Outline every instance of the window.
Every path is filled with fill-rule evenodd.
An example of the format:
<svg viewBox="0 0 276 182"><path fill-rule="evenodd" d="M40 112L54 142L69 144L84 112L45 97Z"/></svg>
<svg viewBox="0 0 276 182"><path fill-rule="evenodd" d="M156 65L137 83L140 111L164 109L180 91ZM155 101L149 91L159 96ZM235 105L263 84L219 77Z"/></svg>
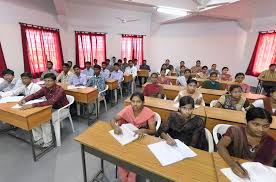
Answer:
<svg viewBox="0 0 276 182"><path fill-rule="evenodd" d="M258 76L262 71L267 70L270 64L275 63L276 63L276 32L274 31L272 32L260 32L258 37L254 51L249 65L246 72L247 75Z"/></svg>
<svg viewBox="0 0 276 182"><path fill-rule="evenodd" d="M39 77L41 73L47 69L47 61L53 61L53 68L59 72L62 68L63 59L59 31L60 30L55 29L25 24L21 23L22 44L23 48L24 63L25 71L31 72L35 77Z"/></svg>
<svg viewBox="0 0 276 182"><path fill-rule="evenodd" d="M122 35L121 50L121 59L126 58L129 60L138 59L138 64L141 64L144 58L143 57L144 52L143 51L143 36L137 35Z"/></svg>
<svg viewBox="0 0 276 182"><path fill-rule="evenodd" d="M106 57L106 35L101 33L81 32L75 32L76 42L76 61L78 65L82 68L84 68L85 64L85 62L89 62L93 63L93 60L96 59L98 60L98 64L100 64L105 61Z"/></svg>
<svg viewBox="0 0 276 182"><path fill-rule="evenodd" d="M5 61L4 56L1 45L1 42L0 44L0 75L2 75L2 72L6 69L7 69Z"/></svg>

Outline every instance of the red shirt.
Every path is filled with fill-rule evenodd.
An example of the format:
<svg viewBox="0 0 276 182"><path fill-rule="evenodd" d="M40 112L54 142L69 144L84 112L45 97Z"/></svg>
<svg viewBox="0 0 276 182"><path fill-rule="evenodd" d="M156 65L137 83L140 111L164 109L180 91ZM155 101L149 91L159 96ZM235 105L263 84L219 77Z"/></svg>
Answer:
<svg viewBox="0 0 276 182"><path fill-rule="evenodd" d="M24 100L27 102L31 100L37 99L42 97L45 96L47 100L43 102L37 103L32 104L33 107L40 107L50 105L54 106L53 107L53 109L58 109L70 103L68 101L66 97L66 95L64 90L61 86L57 85L54 85L53 87L49 89L45 87L42 87L40 90L33 94L26 97Z"/></svg>
<svg viewBox="0 0 276 182"><path fill-rule="evenodd" d="M147 84L144 89L144 93L143 91L144 96L158 96L156 95L161 94L162 88L161 86L157 84L154 84L150 83L152 84Z"/></svg>

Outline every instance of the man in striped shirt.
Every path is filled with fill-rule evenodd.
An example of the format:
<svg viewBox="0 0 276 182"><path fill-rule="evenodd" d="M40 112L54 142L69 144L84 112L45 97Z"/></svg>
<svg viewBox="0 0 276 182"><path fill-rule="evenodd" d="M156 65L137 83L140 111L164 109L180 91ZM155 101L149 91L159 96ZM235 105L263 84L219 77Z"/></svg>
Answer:
<svg viewBox="0 0 276 182"><path fill-rule="evenodd" d="M269 96L270 90L273 86L274 88L276 84L276 64L270 64L269 69L264 71L259 75L258 79L261 81L262 81L262 85L264 89L268 96Z"/></svg>

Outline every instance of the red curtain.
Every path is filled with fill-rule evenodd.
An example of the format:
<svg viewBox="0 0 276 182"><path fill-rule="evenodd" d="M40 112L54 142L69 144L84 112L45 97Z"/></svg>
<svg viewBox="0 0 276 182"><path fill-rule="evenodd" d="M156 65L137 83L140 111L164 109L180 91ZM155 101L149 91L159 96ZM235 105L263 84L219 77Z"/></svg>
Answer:
<svg viewBox="0 0 276 182"><path fill-rule="evenodd" d="M275 63L276 63L276 33L275 31L273 32L260 32L255 47L251 60L246 72L247 75L258 76L262 71L267 70L270 64Z"/></svg>
<svg viewBox="0 0 276 182"><path fill-rule="evenodd" d="M85 64L85 62L91 62L93 65L93 60L96 59L98 60L98 64L100 64L105 61L106 57L106 35L102 33L82 32L75 31L77 32L75 32L76 58L76 64L77 64L82 68L84 68Z"/></svg>
<svg viewBox="0 0 276 182"><path fill-rule="evenodd" d="M59 31L58 29L44 27L20 23L21 28L22 44L23 49L24 67L25 71L30 72L35 76L33 77L40 77L41 73L47 69L47 61L53 61L53 67L56 71L60 71L62 69L63 59L61 43Z"/></svg>
<svg viewBox="0 0 276 182"><path fill-rule="evenodd" d="M138 64L142 64L143 58L144 60L143 40L143 36L137 35L122 35L121 50L121 59L126 58L129 60L138 59Z"/></svg>
<svg viewBox="0 0 276 182"><path fill-rule="evenodd" d="M7 69L6 63L5 62L4 55L2 50L1 43L0 44L0 75L2 75L2 72L6 69Z"/></svg>

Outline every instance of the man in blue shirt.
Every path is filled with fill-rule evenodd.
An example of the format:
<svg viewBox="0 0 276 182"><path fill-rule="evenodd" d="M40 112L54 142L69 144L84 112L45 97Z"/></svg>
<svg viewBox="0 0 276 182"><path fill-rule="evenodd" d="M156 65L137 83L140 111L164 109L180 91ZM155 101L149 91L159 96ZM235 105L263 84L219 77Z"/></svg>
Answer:
<svg viewBox="0 0 276 182"><path fill-rule="evenodd" d="M93 76L94 76L94 71L91 66L91 62L85 62L85 68L82 72L82 74L86 75L87 78L89 78Z"/></svg>
<svg viewBox="0 0 276 182"><path fill-rule="evenodd" d="M94 68L94 76L89 79L87 83L87 86L90 87L97 87L97 88L99 92L104 90L105 88L105 80L101 77L100 72L101 74L101 66L97 65L95 65ZM105 95L105 93L101 94L104 95Z"/></svg>
<svg viewBox="0 0 276 182"><path fill-rule="evenodd" d="M110 76L110 72L107 68L107 63L106 62L102 62L102 68L101 73L100 73L102 78L104 78L104 80L110 79L109 78Z"/></svg>
<svg viewBox="0 0 276 182"><path fill-rule="evenodd" d="M76 64L73 68L75 75L74 73L71 77L70 75L69 82L69 84L72 85L77 86L86 85L87 81L87 79L86 75L82 74L79 66L77 65Z"/></svg>
<svg viewBox="0 0 276 182"><path fill-rule="evenodd" d="M123 78L123 73L120 69L120 67L118 63L115 63L114 66L114 70L111 74L110 79L114 79L119 81L117 82L121 82Z"/></svg>

